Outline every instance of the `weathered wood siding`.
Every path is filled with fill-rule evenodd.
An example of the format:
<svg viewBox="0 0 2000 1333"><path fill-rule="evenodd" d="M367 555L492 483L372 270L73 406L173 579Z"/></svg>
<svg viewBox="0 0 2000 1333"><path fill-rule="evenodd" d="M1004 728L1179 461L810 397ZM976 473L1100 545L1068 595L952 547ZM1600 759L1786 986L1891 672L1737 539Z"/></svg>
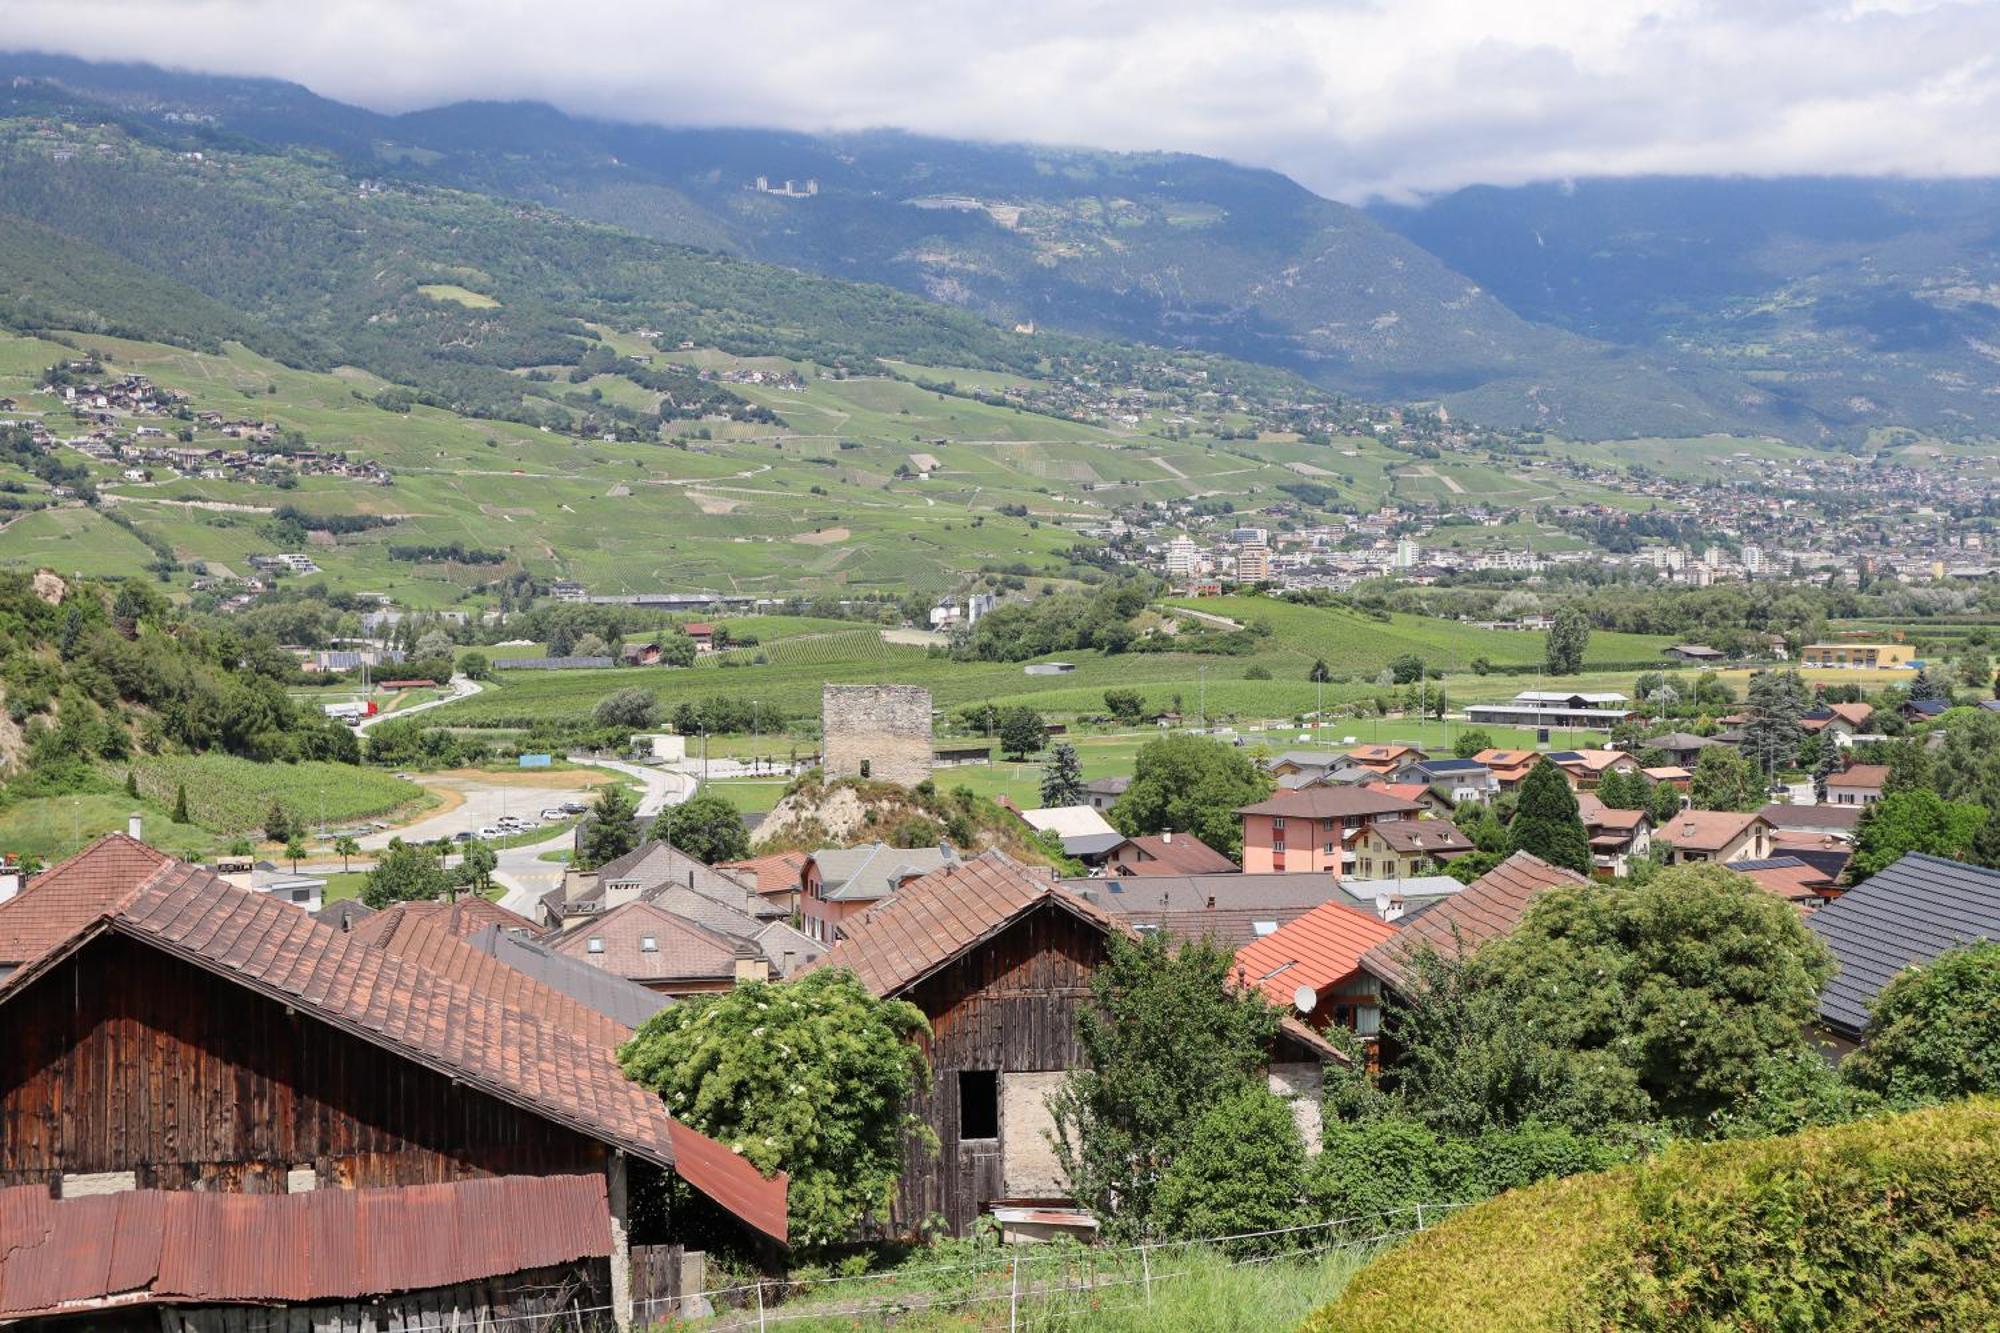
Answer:
<svg viewBox="0 0 2000 1333"><path fill-rule="evenodd" d="M111 934L94 942L0 1009L0 1185L48 1181L65 1174L134 1171L138 1187L282 1193L288 1168L312 1165L322 1186L369 1187L438 1182L497 1174L540 1174L601 1169L601 1148L582 1136L472 1089L147 946Z"/></svg>
<svg viewBox="0 0 2000 1333"><path fill-rule="evenodd" d="M1005 1196L1002 1146L998 1140L959 1141L959 1070L989 1070L1001 1073L1070 1070L1083 1061L1076 1037L1076 1010L1088 1001L1090 977L1107 956L1103 934L1057 906L1045 904L961 959L903 993L930 1018L934 1033L927 1048L934 1070L932 1086L912 1099L911 1110L937 1133L940 1147L934 1156L913 1145L907 1151L894 1220L906 1228L940 1214L955 1234L967 1234L985 1204Z"/></svg>

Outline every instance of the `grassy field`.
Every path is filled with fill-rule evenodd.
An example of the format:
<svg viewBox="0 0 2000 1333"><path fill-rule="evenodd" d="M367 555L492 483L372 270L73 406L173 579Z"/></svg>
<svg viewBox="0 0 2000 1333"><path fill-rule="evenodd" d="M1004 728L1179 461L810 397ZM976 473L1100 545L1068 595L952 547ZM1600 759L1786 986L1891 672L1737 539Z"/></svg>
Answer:
<svg viewBox="0 0 2000 1333"><path fill-rule="evenodd" d="M180 786L185 785L190 816L202 827L226 834L259 834L272 801L281 802L298 818L312 825L333 827L394 812L408 815L436 801L422 787L377 769L333 763L264 764L220 754L142 758L131 765L141 793L156 804L171 807Z"/></svg>
<svg viewBox="0 0 2000 1333"><path fill-rule="evenodd" d="M51 863L70 855L106 833L125 831L129 815L137 812L141 817L147 842L178 855L191 852L205 856L219 845L217 832L197 824L177 824L170 819L171 807L143 799L136 801L121 790L17 800L0 805L0 845L10 853Z"/></svg>

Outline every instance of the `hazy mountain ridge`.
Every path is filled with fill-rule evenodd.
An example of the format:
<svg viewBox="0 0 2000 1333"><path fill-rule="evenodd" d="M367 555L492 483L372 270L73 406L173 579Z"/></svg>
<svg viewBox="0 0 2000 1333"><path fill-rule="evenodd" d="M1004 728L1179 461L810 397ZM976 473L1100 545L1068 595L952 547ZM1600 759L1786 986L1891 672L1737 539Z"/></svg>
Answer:
<svg viewBox="0 0 2000 1333"><path fill-rule="evenodd" d="M6 56L0 70L45 80L179 135L309 147L338 154L351 170L529 200L659 239L898 288L996 320L1213 351L1293 369L1327 386L1375 399L1438 399L1460 415L1587 436L1762 430L1812 442L1854 441L1881 424L1963 434L2000 429L1992 227L1979 234L1976 190L1925 226L1926 186L1863 208L1836 206L1869 183L1713 182L1587 182L1575 189L1465 190L1422 209L1357 210L1317 197L1283 176L1201 157L954 142L892 132L829 136L753 130L669 129L586 120L534 103L464 103L392 117L344 106L280 81L212 78L38 56Z"/></svg>

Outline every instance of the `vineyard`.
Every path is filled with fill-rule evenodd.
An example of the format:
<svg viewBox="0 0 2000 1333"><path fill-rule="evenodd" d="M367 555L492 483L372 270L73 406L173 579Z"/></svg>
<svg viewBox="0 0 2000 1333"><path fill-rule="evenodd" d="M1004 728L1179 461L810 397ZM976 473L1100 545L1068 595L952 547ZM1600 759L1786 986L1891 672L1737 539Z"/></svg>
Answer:
<svg viewBox="0 0 2000 1333"><path fill-rule="evenodd" d="M315 825L324 822L330 827L418 806L433 799L418 785L378 770L331 762L261 763L219 754L141 758L132 768L141 795L169 810L184 785L190 817L195 824L227 834L251 834L260 830L273 800L283 804L297 817Z"/></svg>

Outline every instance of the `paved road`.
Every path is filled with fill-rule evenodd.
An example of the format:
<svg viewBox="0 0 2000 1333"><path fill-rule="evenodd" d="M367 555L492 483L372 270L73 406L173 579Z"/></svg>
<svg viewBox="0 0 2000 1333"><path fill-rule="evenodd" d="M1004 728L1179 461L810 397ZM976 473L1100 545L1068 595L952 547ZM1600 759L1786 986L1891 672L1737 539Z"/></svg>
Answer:
<svg viewBox="0 0 2000 1333"><path fill-rule="evenodd" d="M501 900L502 907L533 917L535 903L561 882L563 864L539 859L544 852L568 849L573 841L568 830L546 841L501 852L494 879L509 891ZM571 761L617 772L644 784L637 811L642 820L649 819L667 806L683 802L691 796L698 782L690 774L641 766L620 761L572 756Z"/></svg>
<svg viewBox="0 0 2000 1333"><path fill-rule="evenodd" d="M594 796L591 787L560 772L549 773L552 784L547 786L487 780L474 773L423 775L418 779L427 789L457 797L456 806L400 827L368 833L358 840L365 851L381 849L394 837L407 842L426 842L493 825L504 814L533 819L540 810L570 802L587 802Z"/></svg>
<svg viewBox="0 0 2000 1333"><path fill-rule="evenodd" d="M355 727L356 732L365 731L382 722L407 718L417 713L461 700L481 692L484 688L480 683L462 675L454 675L449 682L451 693L407 708L377 714L361 720Z"/></svg>

